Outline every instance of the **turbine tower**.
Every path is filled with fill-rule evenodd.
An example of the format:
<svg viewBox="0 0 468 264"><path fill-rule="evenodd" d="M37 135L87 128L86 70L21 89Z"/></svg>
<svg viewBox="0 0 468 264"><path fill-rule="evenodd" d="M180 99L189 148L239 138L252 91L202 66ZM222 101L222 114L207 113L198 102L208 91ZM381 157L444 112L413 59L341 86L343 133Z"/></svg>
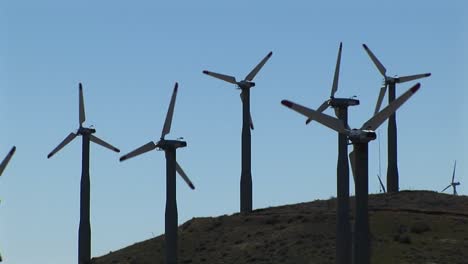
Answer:
<svg viewBox="0 0 468 264"><path fill-rule="evenodd" d="M345 264L350 263L351 255L351 234L349 214L349 176L348 153L348 140L346 135L338 132L338 151L337 174L337 200L336 251L336 264ZM351 106L359 105L359 100L350 98L335 98L335 94L338 89L339 74L341 61L342 43L340 43L333 81L330 98L322 103L316 111L318 112L322 112L331 106L335 111L336 116L342 121L345 126L348 126L348 107ZM313 119L309 117L306 121L306 125Z"/></svg>
<svg viewBox="0 0 468 264"><path fill-rule="evenodd" d="M455 160L454 165L452 177L452 180L450 184L440 192L443 192L449 188L450 187L454 188L453 189L453 195L458 195L456 190L456 186L460 185L460 182L456 182L454 181L455 177L456 167L456 162Z"/></svg>
<svg viewBox="0 0 468 264"><path fill-rule="evenodd" d="M346 135L353 145L354 149L350 154L350 158L355 181L355 201L356 205L354 252L354 263L365 264L370 264L369 239L368 199L368 143L376 138L375 130L420 88L420 84L418 83L407 91L381 111L376 114L362 125L361 129L350 129L349 126L345 126L343 121L284 99L282 104L306 116L315 120L339 133Z"/></svg>
<svg viewBox="0 0 468 264"><path fill-rule="evenodd" d="M240 212L252 212L252 186L251 163L251 134L250 129L254 130L254 128L250 112L250 88L255 86L253 79L271 56L273 52L269 52L257 66L241 81L236 81L235 77L203 70L203 73L230 83L237 85L241 92L240 96L242 101L243 116L242 137L242 163L240 187Z"/></svg>
<svg viewBox="0 0 468 264"><path fill-rule="evenodd" d="M386 75L386 69L383 65L366 45L367 44L362 44L365 50L381 74L384 78L384 82L379 94L374 114L376 114L379 110L388 86L388 98L389 104L395 100L396 94L395 88L397 83L402 83L430 76L432 73L428 73L398 77L391 77ZM397 159L397 136L396 115L394 114L390 116L388 123L388 153L387 176L387 191L390 193L399 191L399 177Z"/></svg>
<svg viewBox="0 0 468 264"><path fill-rule="evenodd" d="M79 127L76 132L72 132L53 150L48 154L47 158L50 158L65 146L78 136L82 136L82 169L80 195L80 219L78 239L78 264L89 264L91 257L91 237L90 214L90 182L89 165L90 145L90 141L116 152L120 152L120 150L99 138L93 135L97 131L93 128L89 128L82 126L86 118L85 111L82 84L79 82Z"/></svg>
<svg viewBox="0 0 468 264"><path fill-rule="evenodd" d="M148 143L121 157L119 161L123 161L155 149L159 149L164 150L166 159L166 198L165 221L165 244L166 264L177 264L177 250L178 236L177 232L178 220L176 197L176 171L181 176L191 189L195 189L193 184L179 165L176 160L176 149L179 148L186 147L187 143L185 141L177 140L168 140L164 137L170 132L178 87L176 82L175 85L168 110L160 139L157 143L151 141Z"/></svg>

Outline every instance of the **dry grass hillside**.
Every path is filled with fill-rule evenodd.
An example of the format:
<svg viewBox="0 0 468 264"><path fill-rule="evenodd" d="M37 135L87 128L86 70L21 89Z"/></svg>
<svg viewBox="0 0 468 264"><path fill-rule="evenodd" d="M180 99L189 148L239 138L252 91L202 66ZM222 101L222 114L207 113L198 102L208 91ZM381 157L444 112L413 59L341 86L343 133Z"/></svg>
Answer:
<svg viewBox="0 0 468 264"><path fill-rule="evenodd" d="M228 216L194 218L179 227L179 263L240 264L245 263L291 264L334 263L335 255L335 247L336 199L331 199L255 210L250 215L236 214ZM372 253L372 263L386 264L405 263L443 264L450 263L468 263L468 196L455 196L427 191L404 191L396 194L378 194L369 196L369 207ZM92 260L92 264L149 264L164 263L164 235L143 241Z"/></svg>

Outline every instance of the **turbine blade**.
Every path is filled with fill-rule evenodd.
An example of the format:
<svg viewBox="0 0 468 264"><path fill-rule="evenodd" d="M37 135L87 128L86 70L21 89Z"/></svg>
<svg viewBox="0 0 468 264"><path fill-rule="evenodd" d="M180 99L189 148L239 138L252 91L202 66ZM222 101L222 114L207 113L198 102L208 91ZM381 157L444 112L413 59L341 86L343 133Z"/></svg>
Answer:
<svg viewBox="0 0 468 264"><path fill-rule="evenodd" d="M86 119L85 114L84 99L82 85L83 84L79 83L79 119L80 127Z"/></svg>
<svg viewBox="0 0 468 264"><path fill-rule="evenodd" d="M250 129L253 130L254 130L254 127L251 115L251 113L249 113L250 117L249 115L250 121L249 120L250 124ZM242 93L241 91L240 96L242 102L244 101L243 92Z"/></svg>
<svg viewBox="0 0 468 264"><path fill-rule="evenodd" d="M366 44L363 44L363 46L366 51L373 62L378 69L381 74L385 77L386 77L386 69L382 64L372 52L367 46Z"/></svg>
<svg viewBox="0 0 468 264"><path fill-rule="evenodd" d="M319 107L318 107L316 111L322 113L329 105L329 100L324 101ZM309 117L306 121L306 125L310 123L313 119Z"/></svg>
<svg viewBox="0 0 468 264"><path fill-rule="evenodd" d="M431 76L431 73L426 73L424 74L420 74L408 76L404 76L396 78L396 82L399 83L407 82L410 81L414 80Z"/></svg>
<svg viewBox="0 0 468 264"><path fill-rule="evenodd" d="M451 184L449 185L440 192L443 192L448 189L448 188L452 186Z"/></svg>
<svg viewBox="0 0 468 264"><path fill-rule="evenodd" d="M272 54L271 50L254 69L245 77L245 80L250 81L254 80L253 79L264 65L272 55Z"/></svg>
<svg viewBox="0 0 468 264"><path fill-rule="evenodd" d="M315 120L323 125L328 127L340 133L346 133L346 131L344 125L342 121L338 119L319 112L300 105L287 100L282 100L281 103L285 106L299 113L304 115L309 118Z"/></svg>
<svg viewBox="0 0 468 264"><path fill-rule="evenodd" d="M53 150L48 154L47 158L50 158L65 146L75 138L78 135L72 132Z"/></svg>
<svg viewBox="0 0 468 264"><path fill-rule="evenodd" d="M454 180L456 168L456 160L454 163L454 166L452 178L452 183L454 183Z"/></svg>
<svg viewBox="0 0 468 264"><path fill-rule="evenodd" d="M235 77L227 75L217 73L204 70L203 73L208 75L225 81L233 84L237 84Z"/></svg>
<svg viewBox="0 0 468 264"><path fill-rule="evenodd" d="M387 86L385 85L382 87L381 87L378 98L375 109L374 114L374 115L378 113L380 110L381 105L383 101L384 97L386 93Z"/></svg>
<svg viewBox="0 0 468 264"><path fill-rule="evenodd" d="M91 141L104 147L116 152L120 152L121 151L117 148L108 143L101 139L93 135L91 135L89 136Z"/></svg>
<svg viewBox="0 0 468 264"><path fill-rule="evenodd" d="M384 185L379 175L377 174L378 179L381 187L384 192L385 194L386 192L386 190Z"/></svg>
<svg viewBox="0 0 468 264"><path fill-rule="evenodd" d="M355 159L355 155L354 150L349 153L349 160L350 162L353 175L353 178L355 184L356 182L356 174Z"/></svg>
<svg viewBox="0 0 468 264"><path fill-rule="evenodd" d="M420 83L418 83L412 87L386 107L367 121L360 129L375 130L387 119L404 103L420 88Z"/></svg>
<svg viewBox="0 0 468 264"><path fill-rule="evenodd" d="M340 69L341 58L342 48L342 43L340 42L339 50L337 60L336 65L333 82L332 87L332 89L330 97L333 98L338 88L339 75Z"/></svg>
<svg viewBox="0 0 468 264"><path fill-rule="evenodd" d="M1 161L0 168L0 177L11 159L16 150L16 148L14 145L12 148L2 162Z"/></svg>
<svg viewBox="0 0 468 264"><path fill-rule="evenodd" d="M134 150L123 156L119 159L121 162L139 155L155 149L158 146L152 141Z"/></svg>
<svg viewBox="0 0 468 264"><path fill-rule="evenodd" d="M178 88L178 84L176 81L175 86L171 98L168 110L163 128L161 136L161 139L164 139L165 135L166 135L170 132L173 116L175 104Z"/></svg>
<svg viewBox="0 0 468 264"><path fill-rule="evenodd" d="M177 162L176 160L176 170L179 174L192 190L196 188L195 187L186 174L181 167Z"/></svg>

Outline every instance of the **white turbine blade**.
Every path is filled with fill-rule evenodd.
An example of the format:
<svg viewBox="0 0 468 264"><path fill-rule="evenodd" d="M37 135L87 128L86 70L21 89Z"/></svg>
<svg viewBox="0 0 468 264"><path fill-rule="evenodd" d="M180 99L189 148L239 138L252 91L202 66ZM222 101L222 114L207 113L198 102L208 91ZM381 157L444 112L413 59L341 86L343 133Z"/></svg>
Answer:
<svg viewBox="0 0 468 264"><path fill-rule="evenodd" d="M329 105L329 100L327 100L321 104L317 109L316 111L322 113ZM306 124L309 124L313 119L309 117L306 121Z"/></svg>
<svg viewBox="0 0 468 264"><path fill-rule="evenodd" d="M386 107L367 121L368 122L364 123L361 129L370 130L374 130L374 131L386 120L404 103L420 88L420 83L418 83L412 87Z"/></svg>
<svg viewBox="0 0 468 264"><path fill-rule="evenodd" d="M257 66L245 77L245 80L250 81L254 80L253 79L264 65L272 55L272 52L269 52Z"/></svg>
<svg viewBox="0 0 468 264"><path fill-rule="evenodd" d="M452 178L452 183L454 183L454 180L456 168L456 162L455 160L454 166Z"/></svg>
<svg viewBox="0 0 468 264"><path fill-rule="evenodd" d="M72 132L51 152L48 154L47 158L50 158L65 146L75 138L78 135Z"/></svg>
<svg viewBox="0 0 468 264"><path fill-rule="evenodd" d="M346 131L344 125L342 121L338 119L319 112L300 105L287 100L282 100L281 103L285 106L305 116L314 120L315 120L323 125L328 127L340 133L346 133Z"/></svg>
<svg viewBox="0 0 468 264"><path fill-rule="evenodd" d="M165 135L169 133L171 128L171 124L172 122L175 104L178 88L178 83L176 82L170 102L164 125L163 128L161 136L161 139L164 139Z"/></svg>
<svg viewBox="0 0 468 264"><path fill-rule="evenodd" d="M379 175L377 174L378 179L381 187L384 193L386 193L386 190L384 185Z"/></svg>
<svg viewBox="0 0 468 264"><path fill-rule="evenodd" d="M443 192L448 189L448 188L452 186L451 184L449 185L440 192Z"/></svg>
<svg viewBox="0 0 468 264"><path fill-rule="evenodd" d="M374 114L374 115L378 113L380 110L381 105L383 101L384 97L386 93L387 86L385 85L382 87L381 87L378 98L375 109Z"/></svg>
<svg viewBox="0 0 468 264"><path fill-rule="evenodd" d="M426 74L421 74L408 76L404 76L396 78L396 82L399 83L407 82L410 81L422 78L431 76L431 73L424 73Z"/></svg>
<svg viewBox="0 0 468 264"><path fill-rule="evenodd" d="M366 44L363 44L363 46L366 51L373 62L378 69L381 74L385 77L386 75L386 69L382 64L372 52L367 46Z"/></svg>
<svg viewBox="0 0 468 264"><path fill-rule="evenodd" d="M86 118L85 116L84 99L82 85L83 84L79 83L79 120L80 126L82 125Z"/></svg>
<svg viewBox="0 0 468 264"><path fill-rule="evenodd" d="M354 150L349 153L349 160L350 162L353 175L354 182L356 185L356 175L355 158L356 157L354 151Z"/></svg>
<svg viewBox="0 0 468 264"><path fill-rule="evenodd" d="M127 154L123 156L119 159L121 162L139 155L155 149L158 146L152 141L142 146Z"/></svg>
<svg viewBox="0 0 468 264"><path fill-rule="evenodd" d="M330 97L333 98L338 88L339 75L340 69L341 58L342 48L342 43L340 42L339 50L337 59L336 66L334 74L333 84L332 85L332 89Z"/></svg>
<svg viewBox="0 0 468 264"><path fill-rule="evenodd" d="M217 73L204 70L203 73L208 75L225 81L233 84L237 84L235 77L227 75Z"/></svg>
<svg viewBox="0 0 468 264"><path fill-rule="evenodd" d="M12 148L2 162L1 161L0 168L0 177L11 159L16 150L16 148L14 145Z"/></svg>
<svg viewBox="0 0 468 264"><path fill-rule="evenodd" d="M117 148L108 143L97 137L93 135L90 135L89 137L91 141L104 147L116 152L120 152L121 151Z"/></svg>
<svg viewBox="0 0 468 264"><path fill-rule="evenodd" d="M181 167L177 162L176 160L176 170L183 179L189 186L192 190L195 189L195 188L193 184L188 177Z"/></svg>

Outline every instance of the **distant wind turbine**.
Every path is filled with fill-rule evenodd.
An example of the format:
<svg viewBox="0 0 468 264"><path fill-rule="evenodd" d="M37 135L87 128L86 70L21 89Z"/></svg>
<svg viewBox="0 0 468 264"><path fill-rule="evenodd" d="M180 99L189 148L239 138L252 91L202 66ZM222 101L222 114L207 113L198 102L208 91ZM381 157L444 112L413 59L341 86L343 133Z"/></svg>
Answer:
<svg viewBox="0 0 468 264"><path fill-rule="evenodd" d="M452 187L453 189L453 195L458 195L456 188L456 186L460 185L460 182L455 182L456 165L456 161L455 160L454 165L452 177L451 183L445 188L440 192L443 192L449 188Z"/></svg>

